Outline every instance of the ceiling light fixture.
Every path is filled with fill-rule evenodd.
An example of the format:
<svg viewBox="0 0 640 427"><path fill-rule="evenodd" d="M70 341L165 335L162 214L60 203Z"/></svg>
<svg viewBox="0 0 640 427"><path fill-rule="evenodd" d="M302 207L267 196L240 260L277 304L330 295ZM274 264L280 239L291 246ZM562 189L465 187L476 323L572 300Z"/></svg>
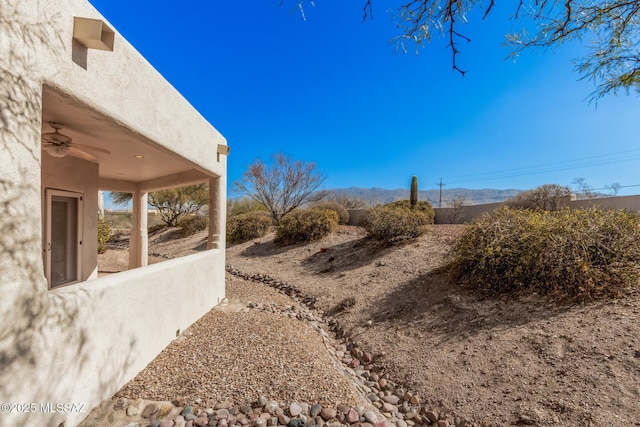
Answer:
<svg viewBox="0 0 640 427"><path fill-rule="evenodd" d="M65 145L51 145L46 147L45 146L45 151L50 155L57 158L61 158L66 156L69 152L70 151L69 146Z"/></svg>
<svg viewBox="0 0 640 427"><path fill-rule="evenodd" d="M142 155L135 155L134 157L137 159L142 159L145 157Z"/></svg>

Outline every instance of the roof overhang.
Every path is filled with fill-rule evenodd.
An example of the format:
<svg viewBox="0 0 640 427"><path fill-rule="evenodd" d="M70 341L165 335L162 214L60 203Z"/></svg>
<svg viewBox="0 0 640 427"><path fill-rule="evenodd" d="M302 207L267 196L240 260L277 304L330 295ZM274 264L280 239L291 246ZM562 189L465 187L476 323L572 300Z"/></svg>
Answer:
<svg viewBox="0 0 640 427"><path fill-rule="evenodd" d="M62 94L50 87L44 85L42 104L42 133L52 132L49 122L56 122L65 125L60 132L72 138L72 143L86 145L80 148L95 158L94 162L99 164L100 189L119 191L131 190L135 188L145 191L149 191L206 181L211 175L206 174L196 165L167 148L155 143L148 138L130 129L73 98ZM92 147L108 150L109 154L90 149Z"/></svg>

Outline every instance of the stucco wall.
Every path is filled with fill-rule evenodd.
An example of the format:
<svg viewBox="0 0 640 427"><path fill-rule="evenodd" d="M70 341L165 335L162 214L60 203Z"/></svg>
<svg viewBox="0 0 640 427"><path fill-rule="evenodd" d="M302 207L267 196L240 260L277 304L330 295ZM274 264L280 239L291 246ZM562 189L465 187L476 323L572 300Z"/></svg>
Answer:
<svg viewBox="0 0 640 427"><path fill-rule="evenodd" d="M49 291L44 275L42 255L42 184L73 190L71 177L57 176L59 166L72 175L82 169L87 173L85 191L95 187L97 171L70 158L53 168L53 159L43 159L41 149L42 87L46 84L75 98L107 118L190 161L209 176L219 176L221 184L218 219L224 228L226 157L216 158L214 145L225 142L223 137L117 33L114 52L87 50L72 41L73 16L103 19L85 0L0 0L0 183L0 379L0 403L78 403L88 410L109 396L148 363L175 336L176 330L186 328L224 297L224 252L215 250ZM74 412L41 413L39 405L37 413L1 413L0 427L20 425L57 426L64 421L67 427L75 426L87 414ZM97 192L84 208L93 211L85 220L97 217ZM88 222L87 227L95 229L95 223Z"/></svg>
<svg viewBox="0 0 640 427"><path fill-rule="evenodd" d="M434 208L435 215L434 224L448 224L453 223L460 224L469 222L482 214L492 212L502 207L504 203L491 203L478 205L464 206L458 209L454 208ZM587 208L595 206L610 209L624 209L636 211L640 211L640 196L621 196L617 197L612 197L582 200L574 200L567 203L570 208L574 209ZM348 210L350 216L349 225L357 225L365 209Z"/></svg>
<svg viewBox="0 0 640 427"><path fill-rule="evenodd" d="M435 214L434 222L437 224L465 223L485 213L491 212L502 207L504 203L493 203L489 204L464 206L460 208L434 208Z"/></svg>
<svg viewBox="0 0 640 427"><path fill-rule="evenodd" d="M113 52L88 49L73 41L73 16L101 19L112 27L86 0L62 0L43 2L31 0L25 2L42 19L49 17L55 22L56 37L53 41L55 49L48 48L43 60L45 69L51 70L45 77L45 82L63 93L72 95L118 123L160 145L167 147L206 170L222 176L227 156L221 156L221 163L212 149L217 143L226 144L225 139L157 71L121 36L116 32Z"/></svg>
<svg viewBox="0 0 640 427"><path fill-rule="evenodd" d="M640 211L640 196L629 196L611 197L582 200L574 200L569 202L569 206L574 209L581 208L586 208L596 206L611 209L624 209L636 211Z"/></svg>
<svg viewBox="0 0 640 427"><path fill-rule="evenodd" d="M142 369L174 338L224 297L224 282L214 280L224 274L224 253L218 249L205 252L136 269L38 294L12 294L9 302L3 297L2 305L3 315L16 319L7 330L14 338L13 343L21 353L22 362L3 367L1 398L3 402L28 403L66 403L82 404L84 412L56 413L3 413L0 419L1 426L30 425L55 426L64 421L68 427L80 422L98 402L109 397Z"/></svg>

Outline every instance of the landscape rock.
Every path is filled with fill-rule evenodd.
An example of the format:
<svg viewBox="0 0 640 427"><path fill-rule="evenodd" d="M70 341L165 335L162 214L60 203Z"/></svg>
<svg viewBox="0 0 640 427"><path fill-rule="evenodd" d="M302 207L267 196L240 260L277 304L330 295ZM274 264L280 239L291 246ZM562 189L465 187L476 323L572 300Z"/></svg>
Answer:
<svg viewBox="0 0 640 427"><path fill-rule="evenodd" d="M137 399L130 401L127 407L126 412L127 416L132 417L140 415L143 409L144 402L140 399Z"/></svg>
<svg viewBox="0 0 640 427"><path fill-rule="evenodd" d="M350 409L347 414L347 421L352 424L358 422L360 417L358 413L355 409Z"/></svg>
<svg viewBox="0 0 640 427"><path fill-rule="evenodd" d="M320 413L320 416L326 421L330 420L336 417L338 411L334 408L330 408L326 407L328 408L323 408Z"/></svg>
<svg viewBox="0 0 640 427"><path fill-rule="evenodd" d="M367 422L372 423L370 424L375 424L377 420L377 416L376 416L375 412L371 411L365 411L365 412L363 415Z"/></svg>
<svg viewBox="0 0 640 427"><path fill-rule="evenodd" d="M296 402L292 402L289 407L289 411L291 416L294 417L294 418L299 416L302 412L302 407Z"/></svg>
<svg viewBox="0 0 640 427"><path fill-rule="evenodd" d="M383 401L392 405L397 405L400 400L400 399L398 396L394 395L386 395L380 398L383 400Z"/></svg>
<svg viewBox="0 0 640 427"><path fill-rule="evenodd" d="M316 418L320 413L321 409L322 411L322 406L318 404L316 404L312 406L309 413L312 418Z"/></svg>

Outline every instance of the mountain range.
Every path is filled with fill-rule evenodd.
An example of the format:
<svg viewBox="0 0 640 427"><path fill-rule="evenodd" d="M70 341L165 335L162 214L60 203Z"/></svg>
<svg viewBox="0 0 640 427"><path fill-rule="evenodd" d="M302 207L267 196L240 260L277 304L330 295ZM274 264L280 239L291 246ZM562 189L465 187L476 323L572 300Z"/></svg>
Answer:
<svg viewBox="0 0 640 427"><path fill-rule="evenodd" d="M516 189L493 189L489 188L483 189L450 188L452 189L442 189L441 195L439 189L422 190L418 192L418 200L429 200L434 207L445 207L450 206L456 201L462 200L464 205L472 205L502 202L510 198L523 191ZM403 199L409 199L410 192L408 188L402 189L394 189L350 187L348 188L336 188L329 190L329 192L348 197L362 199L369 206L391 202Z"/></svg>

